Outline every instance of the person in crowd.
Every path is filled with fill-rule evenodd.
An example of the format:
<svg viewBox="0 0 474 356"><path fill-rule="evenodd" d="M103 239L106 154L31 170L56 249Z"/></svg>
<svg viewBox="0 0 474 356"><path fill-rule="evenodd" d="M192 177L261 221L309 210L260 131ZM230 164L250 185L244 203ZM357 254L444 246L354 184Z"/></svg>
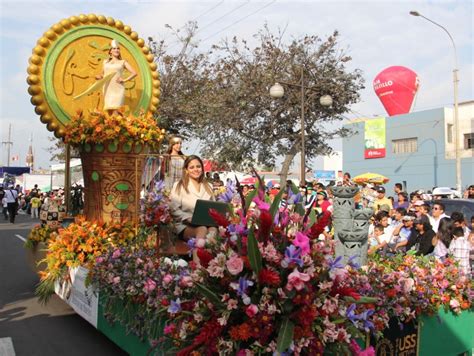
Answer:
<svg viewBox="0 0 474 356"><path fill-rule="evenodd" d="M164 175L163 177L166 189L171 189L174 183L180 180L182 176L184 162L186 158L181 149L182 145L182 141L181 137L176 136L172 136L169 140L169 144L167 152L164 160L162 170Z"/></svg>
<svg viewBox="0 0 474 356"><path fill-rule="evenodd" d="M402 225L398 225L398 226L394 228L393 233L392 240L391 238L390 246L394 252L399 252L397 251L405 252L405 248L409 240L411 235L416 233L414 226L414 221L416 217L414 214L406 213L408 214L402 217Z"/></svg>
<svg viewBox="0 0 474 356"><path fill-rule="evenodd" d="M450 217L446 217L441 219L439 223L438 230L432 241L434 248L433 255L438 259L443 260L448 253L448 249L450 245L451 241L453 237L454 221Z"/></svg>
<svg viewBox="0 0 474 356"><path fill-rule="evenodd" d="M386 197L385 194L385 188L382 186L378 186L376 189L377 194L377 198L375 199L373 207L374 207L375 213L377 213L382 205L388 205L391 210L393 207L391 200Z"/></svg>
<svg viewBox="0 0 474 356"><path fill-rule="evenodd" d="M312 184L308 184L306 187L305 198L305 202L304 206L306 210L307 209L313 208L317 198L316 192L313 189L313 188Z"/></svg>
<svg viewBox="0 0 474 356"><path fill-rule="evenodd" d="M396 203L398 200L398 195L403 192L403 185L400 183L395 183L394 188L394 199Z"/></svg>
<svg viewBox="0 0 474 356"><path fill-rule="evenodd" d="M431 227L429 220L426 216L422 216L414 221L414 225L417 233L411 235L409 240L406 246L407 251L413 249L415 250L417 255L427 255L433 252L434 248L432 241L435 233Z"/></svg>
<svg viewBox="0 0 474 356"><path fill-rule="evenodd" d="M247 185L243 185L242 188L242 193L245 198L248 195L249 191L249 186Z"/></svg>
<svg viewBox="0 0 474 356"><path fill-rule="evenodd" d="M15 222L15 216L17 215L18 205L18 190L14 189L12 185L10 185L5 191L5 196L7 203L7 207L10 224Z"/></svg>
<svg viewBox="0 0 474 356"><path fill-rule="evenodd" d="M213 175L212 184L214 191L218 189L223 186L224 186L224 182L220 179L220 177L219 173L215 172Z"/></svg>
<svg viewBox="0 0 474 356"><path fill-rule="evenodd" d="M382 249L387 245L386 236L384 236L384 227L381 225L375 225L374 228L373 235L369 237L369 249L367 253L372 254Z"/></svg>
<svg viewBox="0 0 474 356"><path fill-rule="evenodd" d="M431 212L431 217L430 222L432 226L433 231L437 233L439 222L440 220L445 217L450 217L443 212L445 212L445 208L444 204L438 201L433 204L433 206Z"/></svg>
<svg viewBox="0 0 474 356"><path fill-rule="evenodd" d="M456 211L451 214L451 219L453 219L454 225L455 227L459 227L463 228L464 234L466 238L468 238L471 232L471 230L466 224L466 222L464 218L464 214Z"/></svg>
<svg viewBox="0 0 474 356"><path fill-rule="evenodd" d="M116 40L112 40L108 59L103 62L103 69L102 74L96 76L97 81L107 76L113 74L112 78L104 86L103 92L104 94L104 103L103 110L117 115L119 109L124 105L125 91L124 83L130 81L136 77L137 73L131 65L127 61L122 59L120 51L120 43ZM122 78L124 70L126 70L131 74L126 78Z"/></svg>
<svg viewBox="0 0 474 356"><path fill-rule="evenodd" d="M41 205L41 201L37 193L34 193L30 201L31 209L31 218L34 219L34 218L38 219L39 217L39 210Z"/></svg>
<svg viewBox="0 0 474 356"><path fill-rule="evenodd" d="M472 247L470 242L464 235L464 230L460 227L455 227L452 232L453 236L453 240L452 240L448 250L450 255L452 255L455 260L459 262L459 266L462 273L467 276L470 276L471 272L471 268L469 259L470 257L471 247Z"/></svg>
<svg viewBox="0 0 474 356"><path fill-rule="evenodd" d="M320 191L316 193L316 199L313 206L317 211L319 213L323 213L328 210L328 209L331 205L331 203L329 202L327 193L324 191Z"/></svg>
<svg viewBox="0 0 474 356"><path fill-rule="evenodd" d="M8 220L8 202L6 196L4 195L1 201L2 206L2 210L5 220Z"/></svg>
<svg viewBox="0 0 474 356"><path fill-rule="evenodd" d="M389 213L384 210L380 210L374 217L374 221L369 228L369 237L374 236L374 230L376 225L382 226L384 230L383 236L380 237L381 241L383 242L381 246L380 245L378 249L382 249L383 248L389 243L393 233L393 228L389 226L391 222L389 218Z"/></svg>
<svg viewBox="0 0 474 356"><path fill-rule="evenodd" d="M170 207L172 215L175 220L175 224L178 235L178 237L186 241L194 237L196 238L196 241L205 240L207 235L211 232L215 234L216 230L214 227L200 226L191 225L191 221L193 214L197 199L208 200L215 200L211 185L205 179L202 160L197 155L192 155L187 157L184 163L182 177L179 181L174 183L170 196Z"/></svg>
<svg viewBox="0 0 474 356"><path fill-rule="evenodd" d="M351 180L351 174L349 172L345 172L343 176L342 186L353 186L354 184Z"/></svg>
<svg viewBox="0 0 474 356"><path fill-rule="evenodd" d="M404 192L400 192L397 194L397 198L393 205L394 209L401 208L409 209L409 204L407 194Z"/></svg>
<svg viewBox="0 0 474 356"><path fill-rule="evenodd" d="M468 188L464 193L463 197L466 199L474 199L474 184L473 184L468 187Z"/></svg>

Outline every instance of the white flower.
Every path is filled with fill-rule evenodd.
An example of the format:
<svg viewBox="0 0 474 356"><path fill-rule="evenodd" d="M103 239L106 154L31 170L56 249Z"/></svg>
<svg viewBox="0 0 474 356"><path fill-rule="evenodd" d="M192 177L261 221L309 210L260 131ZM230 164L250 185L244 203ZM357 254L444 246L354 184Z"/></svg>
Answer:
<svg viewBox="0 0 474 356"><path fill-rule="evenodd" d="M183 268L187 267L188 266L188 262L182 259L180 259L175 262L177 262L177 266Z"/></svg>
<svg viewBox="0 0 474 356"><path fill-rule="evenodd" d="M163 263L169 266L172 266L173 265L173 261L169 258L167 257L163 259Z"/></svg>

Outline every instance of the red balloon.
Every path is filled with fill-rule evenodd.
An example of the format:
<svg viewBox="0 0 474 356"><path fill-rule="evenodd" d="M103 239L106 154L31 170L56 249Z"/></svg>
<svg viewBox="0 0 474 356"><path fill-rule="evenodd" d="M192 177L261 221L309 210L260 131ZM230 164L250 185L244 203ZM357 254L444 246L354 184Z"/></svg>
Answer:
<svg viewBox="0 0 474 356"><path fill-rule="evenodd" d="M374 91L381 101L389 116L410 113L419 85L419 79L416 73L410 69L402 66L393 66L385 69L376 76L373 82Z"/></svg>

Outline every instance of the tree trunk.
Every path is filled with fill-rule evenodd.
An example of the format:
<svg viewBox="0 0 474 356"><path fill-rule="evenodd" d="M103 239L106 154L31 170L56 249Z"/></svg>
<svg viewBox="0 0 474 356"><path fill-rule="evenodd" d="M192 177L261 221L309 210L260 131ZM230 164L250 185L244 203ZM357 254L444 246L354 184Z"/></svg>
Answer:
<svg viewBox="0 0 474 356"><path fill-rule="evenodd" d="M294 146L290 149L290 151L285 156L280 173L280 186L283 187L286 183L290 166L298 152Z"/></svg>

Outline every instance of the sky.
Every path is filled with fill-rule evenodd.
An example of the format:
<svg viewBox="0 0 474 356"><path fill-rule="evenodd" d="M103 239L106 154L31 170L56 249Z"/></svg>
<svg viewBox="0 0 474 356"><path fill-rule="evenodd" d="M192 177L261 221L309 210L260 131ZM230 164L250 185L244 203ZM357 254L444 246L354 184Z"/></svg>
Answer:
<svg viewBox="0 0 474 356"><path fill-rule="evenodd" d="M353 106L346 119L359 117L388 116L373 90L372 83L376 75L385 68L396 65L408 67L416 72L420 80L420 86L413 111L418 111L453 105L453 91L452 72L455 67L454 51L448 36L443 30L420 17L410 16L409 11L415 10L446 28L454 39L457 51L459 74L459 102L474 99L473 79L473 2L469 0L453 1L403 1L399 0L345 1L291 1L287 0L243 1L222 0L216 1L160 1L156 0L102 1L20 1L0 0L0 121L0 136L2 140L0 165L6 165L8 133L10 123L12 128L11 156L18 155L19 161L10 165L24 165L31 136L35 157L35 168L48 168L52 163L47 148L53 144L47 139L53 136L35 113L27 92L26 71L31 51L42 34L58 21L74 15L94 13L112 17L130 26L143 38L153 37L159 39L172 40L170 33L165 27L165 23L180 29L187 21L196 20L200 29L196 35L201 47L206 48L223 39L235 36L249 40L266 22L273 31L286 27L286 40L307 35L316 35L324 39L336 29L340 34L339 47L352 57L348 70L361 69L366 83L366 88L360 92L362 100ZM189 142L184 148L185 153L199 153L199 146ZM331 142L336 150L342 149L340 139Z"/></svg>

